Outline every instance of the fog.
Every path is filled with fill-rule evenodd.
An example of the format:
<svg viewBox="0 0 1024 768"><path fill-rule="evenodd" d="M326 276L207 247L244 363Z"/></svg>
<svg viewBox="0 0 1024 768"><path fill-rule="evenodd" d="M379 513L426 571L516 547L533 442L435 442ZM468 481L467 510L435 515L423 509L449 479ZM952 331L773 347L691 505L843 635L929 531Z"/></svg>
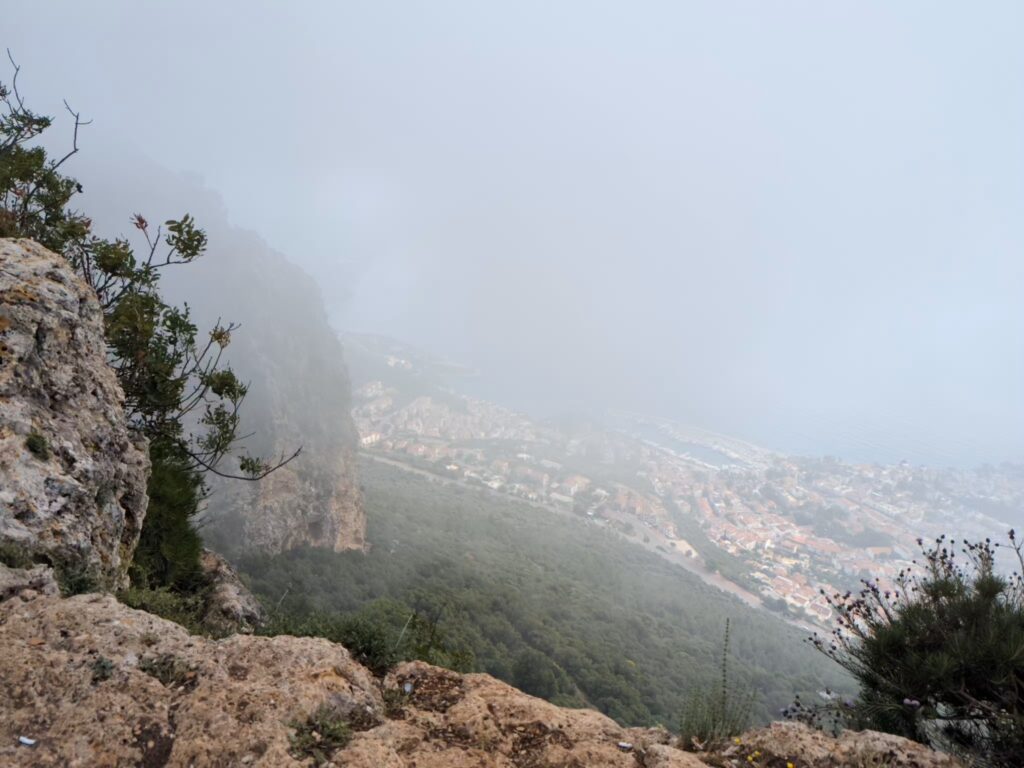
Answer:
<svg viewBox="0 0 1024 768"><path fill-rule="evenodd" d="M1024 7L1017 3L596 3L557 3L121 3L3 3L0 36L23 68L20 85L34 110L60 115L63 97L93 121L80 138L90 169L127 167L118 152L139 153L173 172L191 172L219 194L233 224L255 231L316 278L335 328L388 334L480 369L479 391L539 415L624 409L662 415L791 451L873 460L967 465L1024 458L1024 101L1022 95ZM190 209L185 199L172 210L145 212L156 219ZM71 128L62 118L51 141Z"/></svg>

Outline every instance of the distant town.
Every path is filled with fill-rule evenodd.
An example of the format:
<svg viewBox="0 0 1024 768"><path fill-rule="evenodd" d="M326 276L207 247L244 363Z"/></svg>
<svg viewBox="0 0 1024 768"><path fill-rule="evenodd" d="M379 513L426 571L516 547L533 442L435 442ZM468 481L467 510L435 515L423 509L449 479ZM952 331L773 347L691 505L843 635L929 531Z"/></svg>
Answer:
<svg viewBox="0 0 1024 768"><path fill-rule="evenodd" d="M889 589L920 552L919 540L946 534L974 539L1005 535L1011 511L1024 509L1024 466L962 470L925 468L902 464L886 466L786 456L735 439L641 415L616 414L601 425L540 423L496 404L447 391L418 394L402 384L419 364L414 359L392 354L381 357L381 377L363 382L354 393L353 411L365 454L450 481L478 486L579 518L581 524L606 526L703 576L719 586L803 625L829 626L832 613L824 596L858 589L865 578Z"/></svg>

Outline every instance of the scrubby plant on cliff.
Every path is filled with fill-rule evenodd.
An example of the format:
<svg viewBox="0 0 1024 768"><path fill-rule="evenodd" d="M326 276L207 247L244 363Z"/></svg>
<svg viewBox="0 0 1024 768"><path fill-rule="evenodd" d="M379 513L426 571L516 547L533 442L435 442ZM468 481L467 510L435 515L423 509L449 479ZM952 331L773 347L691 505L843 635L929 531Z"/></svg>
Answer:
<svg viewBox="0 0 1024 768"><path fill-rule="evenodd" d="M68 107L74 121L71 149L60 157L51 157L37 140L52 124L52 118L30 112L17 88L18 66L12 61L14 76L10 86L0 85L0 237L27 237L64 256L84 280L95 290L104 312L109 359L124 390L128 422L148 439L153 470L148 485L150 501L132 568L133 583L145 587L171 587L185 591L197 588L201 542L193 521L205 492L204 473L221 473L217 465L238 447L239 410L248 389L221 360L235 326L219 323L204 336L191 321L188 306L176 307L163 302L158 288L162 269L192 262L206 251L207 237L188 214L154 228L139 214L131 220L144 247L137 251L126 237L110 240L94 235L90 218L69 207L82 185L62 172L63 166L78 150L78 132L85 122ZM243 454L238 457L239 479L259 479L295 456L273 463Z"/></svg>
<svg viewBox="0 0 1024 768"><path fill-rule="evenodd" d="M730 680L729 667L730 622L727 618L723 640L718 682L714 686L689 691L680 721L680 741L685 749L693 748L705 749L721 744L743 732L749 725L754 702L753 692L737 690L734 681Z"/></svg>
<svg viewBox="0 0 1024 768"><path fill-rule="evenodd" d="M1024 747L1024 554L1012 530L1007 544L961 542L939 537L932 546L921 545L924 556L920 572L903 572L890 591L868 581L858 594L835 595L829 599L837 615L837 627L829 638L814 637L815 646L847 669L861 685L860 699L852 705L853 716L868 727L895 733L992 766L1019 766ZM1015 570L1009 575L999 574L995 563L1000 552L1012 557Z"/></svg>

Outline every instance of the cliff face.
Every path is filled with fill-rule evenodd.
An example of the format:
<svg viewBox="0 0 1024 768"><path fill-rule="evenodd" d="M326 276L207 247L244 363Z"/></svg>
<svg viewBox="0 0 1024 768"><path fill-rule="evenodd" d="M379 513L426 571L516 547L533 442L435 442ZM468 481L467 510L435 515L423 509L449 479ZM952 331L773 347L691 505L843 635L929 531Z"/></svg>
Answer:
<svg viewBox="0 0 1024 768"><path fill-rule="evenodd" d="M822 768L857 765L951 768L958 762L900 738L871 732L851 733L836 740L796 724L780 724L751 733L718 752L693 754L679 750L663 729L625 729L596 711L563 709L527 695L484 674L461 675L417 662L400 665L383 679L376 679L340 646L314 638L234 636L218 641L188 635L179 625L121 605L111 596L83 595L63 600L26 588L0 607L0 764L42 766L256 766L333 765L362 768L699 768L705 765ZM351 739L331 743L337 727L349 730Z"/></svg>
<svg viewBox="0 0 1024 768"><path fill-rule="evenodd" d="M145 441L129 432L123 413L123 393L106 361L102 311L92 291L76 275L64 259L27 240L0 240L0 523L0 543L33 558L87 575L110 587L125 586L127 568L138 541L147 504L146 487L149 465Z"/></svg>
<svg viewBox="0 0 1024 768"><path fill-rule="evenodd" d="M241 379L252 386L243 406L240 435L252 433L243 446L252 452L273 459L302 448L299 458L258 483L212 479L205 532L216 550L228 553L240 547L274 553L305 545L340 550L364 547L365 523L355 466L358 439L350 410L350 385L341 344L326 317L317 287L312 279L256 237L244 232L213 226L209 254L175 275L168 275L168 296L178 302L187 300L201 329L212 325L218 318L239 324L225 356Z"/></svg>
<svg viewBox="0 0 1024 768"><path fill-rule="evenodd" d="M241 434L255 433L244 445L253 453L275 457L303 446L302 455L284 470L260 483L212 481L204 535L214 550L227 555L240 547L276 552L303 545L340 549L362 548L365 525L354 460L358 439L350 413L350 386L342 347L328 321L318 285L298 267L251 232L231 226L222 200L196 177L176 174L123 146L87 153L76 166L86 190L83 200L100 233L133 237L127 214L138 210L154 220L188 211L209 236L208 253L190 265L164 271L160 288L169 304L188 303L201 334L219 319L241 324L225 354L243 381L252 384L242 412Z"/></svg>

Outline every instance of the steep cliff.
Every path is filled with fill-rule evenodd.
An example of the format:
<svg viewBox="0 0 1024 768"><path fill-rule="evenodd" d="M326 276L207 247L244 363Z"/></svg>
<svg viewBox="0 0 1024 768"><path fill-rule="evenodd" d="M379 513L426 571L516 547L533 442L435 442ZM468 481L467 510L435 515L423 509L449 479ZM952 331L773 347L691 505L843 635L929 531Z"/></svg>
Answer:
<svg viewBox="0 0 1024 768"><path fill-rule="evenodd" d="M341 550L362 548L365 526L354 458L359 440L350 413L350 386L342 346L328 321L318 284L292 262L250 231L232 226L221 198L194 176L175 174L125 146L83 155L76 167L86 190L83 200L99 233L133 237L127 214L138 210L155 222L187 210L210 237L207 254L188 266L164 271L160 289L170 304L188 303L201 333L219 319L241 324L225 354L243 381L251 383L249 396L243 406L241 434L254 433L245 446L252 452L276 457L302 446L302 454L292 464L260 483L212 481L204 534L214 550L228 555L238 547L274 552L305 545Z"/></svg>
<svg viewBox="0 0 1024 768"><path fill-rule="evenodd" d="M716 752L694 754L681 751L663 729L625 729L596 711L565 709L527 695L484 674L461 675L418 662L404 664L377 680L342 647L314 638L234 636L218 641L188 635L181 627L147 613L128 609L109 596L83 595L64 600L27 589L0 606L0 764L34 766L257 766L330 765L364 768L700 768L706 765L817 768L852 766L951 768L959 763L904 739L872 732L848 733L836 740L796 724L780 724L751 733Z"/></svg>
<svg viewBox="0 0 1024 768"><path fill-rule="evenodd" d="M168 295L180 301L188 300L201 327L212 325L218 318L240 324L227 351L227 358L242 380L252 385L243 407L241 434L253 433L244 445L251 452L270 457L286 455L301 446L299 458L258 483L212 479L205 532L216 550L228 552L240 547L274 553L305 545L336 550L357 549L364 546L365 524L356 474L357 435L350 411L350 384L340 341L328 322L317 287L311 278L252 234L213 225L209 253L186 270L167 277Z"/></svg>
<svg viewBox="0 0 1024 768"><path fill-rule="evenodd" d="M149 465L145 442L128 430L123 410L123 393L106 361L102 312L94 294L62 258L27 240L0 240L0 545L24 558L48 561L67 574L112 587L125 586L127 569L139 538L147 503L146 486Z"/></svg>

